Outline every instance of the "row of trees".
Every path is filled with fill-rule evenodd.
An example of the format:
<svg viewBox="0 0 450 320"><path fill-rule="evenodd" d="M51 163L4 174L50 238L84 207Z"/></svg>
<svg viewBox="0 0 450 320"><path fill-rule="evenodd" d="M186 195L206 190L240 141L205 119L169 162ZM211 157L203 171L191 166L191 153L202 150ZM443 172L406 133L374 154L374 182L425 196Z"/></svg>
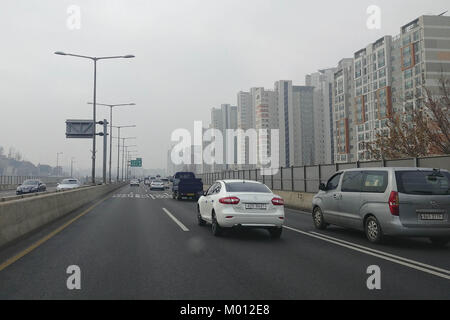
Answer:
<svg viewBox="0 0 450 320"><path fill-rule="evenodd" d="M391 159L450 154L450 80L442 78L440 80L439 92L433 94L429 88L424 89L426 94L421 108L417 108L401 114L394 114L388 119L387 130L377 132L375 141L371 143L366 143L366 147L370 154L376 159Z"/></svg>

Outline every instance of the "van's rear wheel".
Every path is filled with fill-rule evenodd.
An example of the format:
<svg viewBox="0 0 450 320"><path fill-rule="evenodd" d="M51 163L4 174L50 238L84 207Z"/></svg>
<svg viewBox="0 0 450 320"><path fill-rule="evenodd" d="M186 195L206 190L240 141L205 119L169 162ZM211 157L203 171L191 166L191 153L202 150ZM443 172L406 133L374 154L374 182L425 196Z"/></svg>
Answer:
<svg viewBox="0 0 450 320"><path fill-rule="evenodd" d="M365 230L366 236L369 241L373 243L381 243L383 238L383 233L380 225L377 219L373 216L369 216L366 220L365 225Z"/></svg>
<svg viewBox="0 0 450 320"><path fill-rule="evenodd" d="M313 222L316 229L323 230L328 226L324 219L323 214L320 208L321 207L318 207L314 208L312 216L313 218Z"/></svg>
<svg viewBox="0 0 450 320"><path fill-rule="evenodd" d="M440 237L434 237L430 238L430 240L433 245L437 247L444 247L449 243L450 239L450 238Z"/></svg>

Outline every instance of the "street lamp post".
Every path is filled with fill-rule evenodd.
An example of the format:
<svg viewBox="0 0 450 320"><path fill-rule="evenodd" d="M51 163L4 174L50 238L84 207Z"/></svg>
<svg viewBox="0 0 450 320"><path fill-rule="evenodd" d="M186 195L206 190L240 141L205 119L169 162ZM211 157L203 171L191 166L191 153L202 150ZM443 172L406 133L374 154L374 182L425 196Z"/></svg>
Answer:
<svg viewBox="0 0 450 320"><path fill-rule="evenodd" d="M56 174L58 177L59 173L59 155L61 155L64 153L62 152L57 152L57 156L56 167Z"/></svg>
<svg viewBox="0 0 450 320"><path fill-rule="evenodd" d="M95 186L95 171L96 149L96 83L97 65L97 61L102 60L110 59L125 58L134 58L134 55L115 56L101 57L95 57L80 55L61 52L58 51L54 54L66 56L71 56L80 58L91 59L94 63L94 80L93 103L93 118L94 130L93 139L92 162L92 182Z"/></svg>
<svg viewBox="0 0 450 320"><path fill-rule="evenodd" d="M129 145L127 146L123 146L125 147L123 148L127 150L125 151L124 149L123 157L122 161L123 159L124 161L124 157L126 153L126 165L125 180L128 180L129 162L129 153L132 152L136 152L136 150L128 150L128 148L135 147L137 147L137 145ZM122 170L124 170L124 166L122 166Z"/></svg>
<svg viewBox="0 0 450 320"><path fill-rule="evenodd" d="M136 127L136 125L129 125L125 126L111 126L118 129L118 136L116 137L111 137L118 139L118 143L117 147L118 152L117 157L117 181L119 181L120 176L119 178L120 167L119 169L120 161L120 132L121 128L129 128Z"/></svg>
<svg viewBox="0 0 450 320"><path fill-rule="evenodd" d="M127 151L127 181L130 174L131 177L132 168L131 165L131 158L132 154L134 157L139 152L136 150L129 150L131 151Z"/></svg>
<svg viewBox="0 0 450 320"><path fill-rule="evenodd" d="M73 178L73 165L75 157L72 157L71 160L71 172L70 177Z"/></svg>
<svg viewBox="0 0 450 320"><path fill-rule="evenodd" d="M114 107L127 106L135 106L135 103L117 104L108 104L96 103L97 106L106 106L110 108L110 144L109 163L109 183L111 183L111 179L112 179L111 175L112 165L112 128L115 127L112 123L113 116L113 109ZM93 105L92 101L87 103Z"/></svg>
<svg viewBox="0 0 450 320"><path fill-rule="evenodd" d="M136 137L128 137L126 138L121 138L122 140L122 147L123 145L122 150L122 181L124 177L124 164L125 148L126 148L125 144L125 140L132 139L136 139Z"/></svg>

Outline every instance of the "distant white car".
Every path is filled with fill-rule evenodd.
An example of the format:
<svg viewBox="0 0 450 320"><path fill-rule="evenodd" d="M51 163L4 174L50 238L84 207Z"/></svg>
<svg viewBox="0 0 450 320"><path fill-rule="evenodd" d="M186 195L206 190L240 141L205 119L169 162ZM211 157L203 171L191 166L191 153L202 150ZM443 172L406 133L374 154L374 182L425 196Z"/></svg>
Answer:
<svg viewBox="0 0 450 320"><path fill-rule="evenodd" d="M130 182L130 184L131 188L133 186L138 186L139 188L140 184L140 183L138 179L132 179Z"/></svg>
<svg viewBox="0 0 450 320"><path fill-rule="evenodd" d="M151 182L150 186L150 190L165 190L165 183L163 181L159 180L155 180Z"/></svg>
<svg viewBox="0 0 450 320"><path fill-rule="evenodd" d="M57 185L56 190L57 191L63 191L72 190L81 187L81 184L79 180L75 179L64 179Z"/></svg>
<svg viewBox="0 0 450 320"><path fill-rule="evenodd" d="M212 231L215 236L219 236L225 228L239 227L258 228L268 229L272 238L280 238L285 217L284 208L284 200L280 197L276 195L265 185L259 182L254 181L232 180L222 180L214 183L202 197L198 201L198 221L199 225L205 225L207 222L212 224Z"/></svg>
<svg viewBox="0 0 450 320"><path fill-rule="evenodd" d="M169 179L165 178L162 178L161 180L164 184L165 189L169 189L170 187L170 183Z"/></svg>

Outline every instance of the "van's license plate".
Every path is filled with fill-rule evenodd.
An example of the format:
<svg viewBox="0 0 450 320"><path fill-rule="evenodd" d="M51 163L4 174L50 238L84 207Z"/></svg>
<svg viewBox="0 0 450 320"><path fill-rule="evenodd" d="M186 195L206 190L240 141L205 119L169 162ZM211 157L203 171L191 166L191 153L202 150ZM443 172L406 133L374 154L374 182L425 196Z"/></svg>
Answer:
<svg viewBox="0 0 450 320"><path fill-rule="evenodd" d="M421 214L421 220L444 220L444 215L442 214Z"/></svg>
<svg viewBox="0 0 450 320"><path fill-rule="evenodd" d="M267 209L267 205L265 204L245 204L245 208L251 210L256 210L260 209L261 210L265 210Z"/></svg>

